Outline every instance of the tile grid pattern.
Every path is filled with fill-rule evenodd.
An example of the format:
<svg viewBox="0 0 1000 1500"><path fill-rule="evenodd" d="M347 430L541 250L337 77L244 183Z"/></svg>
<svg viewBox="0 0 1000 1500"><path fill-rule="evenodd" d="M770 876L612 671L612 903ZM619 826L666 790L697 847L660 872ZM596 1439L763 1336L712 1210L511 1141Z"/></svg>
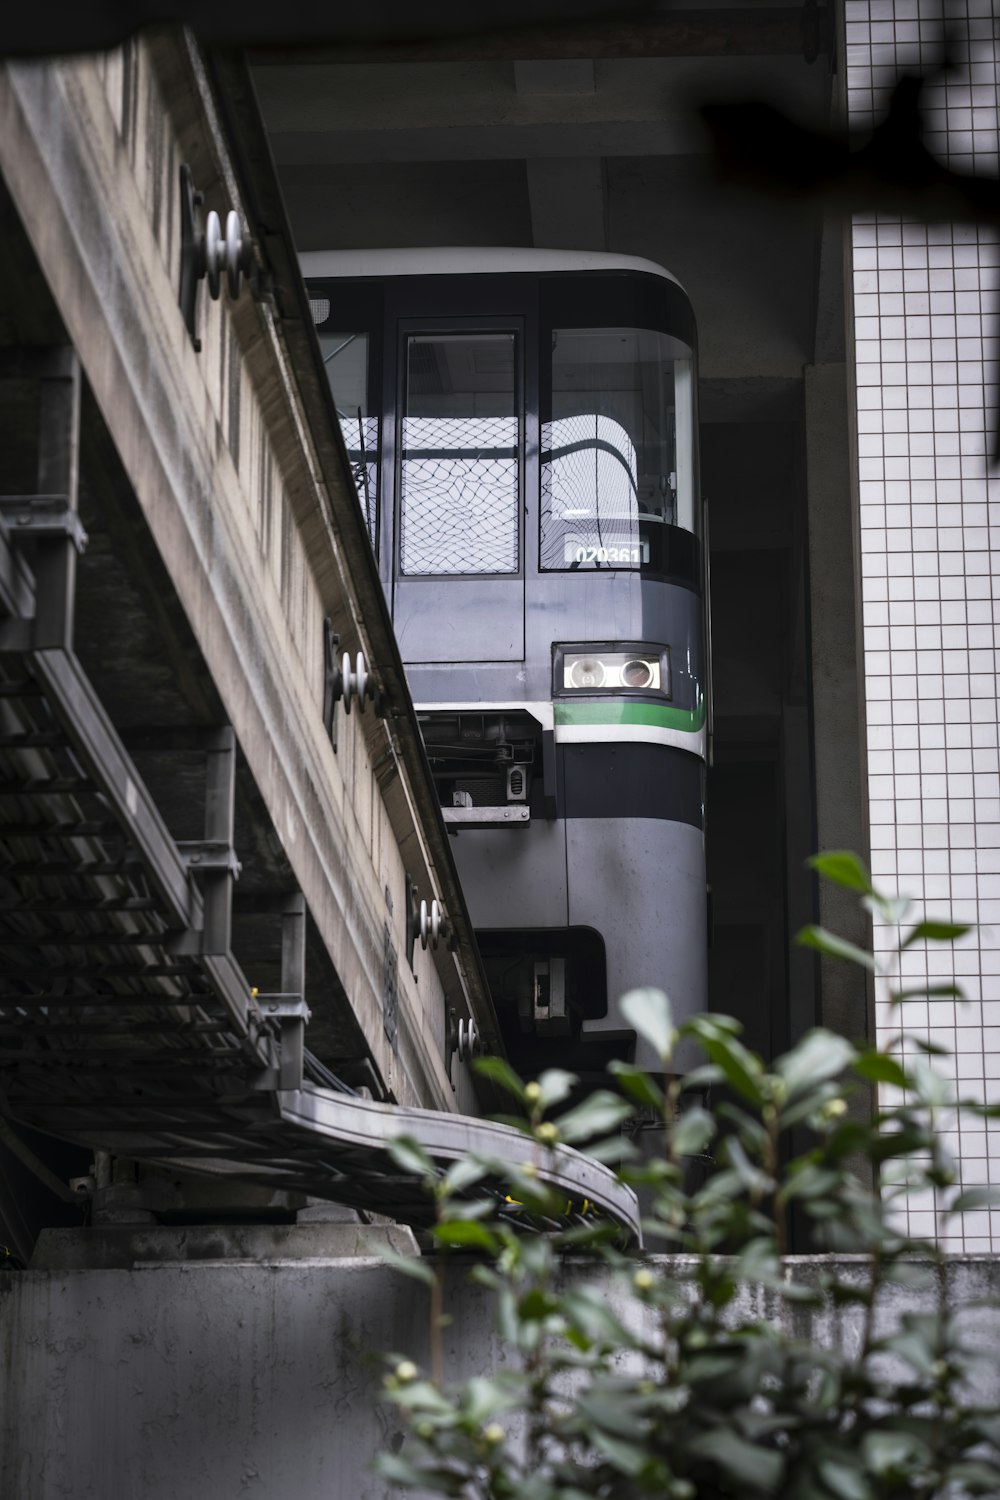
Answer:
<svg viewBox="0 0 1000 1500"><path fill-rule="evenodd" d="M904 1003L902 1022L907 1030L952 1051L950 1067L962 1095L1000 1104L1000 758L997 701L1000 636L1000 481L987 470L997 403L1000 237L981 226L930 224L873 216L853 222L853 255L864 652L872 861L876 885L912 897L931 914L979 923L979 932L955 950L930 947L905 954L903 979L945 986L954 975L967 999L944 995ZM997 175L1000 42L990 0L947 0L952 68L922 90L925 143L956 171ZM848 106L852 128L884 112L897 69L934 70L940 63L944 9L940 0L845 0ZM942 1195L910 1195L903 1211L913 1233L939 1233L945 1248L973 1252L1000 1249L1000 1212L983 1210L941 1220ZM963 1187L1000 1182L1000 1121L953 1124L949 1135ZM901 1020L882 992L875 995L879 1041L897 1032ZM884 957L897 945L897 930L877 929L875 950Z"/></svg>

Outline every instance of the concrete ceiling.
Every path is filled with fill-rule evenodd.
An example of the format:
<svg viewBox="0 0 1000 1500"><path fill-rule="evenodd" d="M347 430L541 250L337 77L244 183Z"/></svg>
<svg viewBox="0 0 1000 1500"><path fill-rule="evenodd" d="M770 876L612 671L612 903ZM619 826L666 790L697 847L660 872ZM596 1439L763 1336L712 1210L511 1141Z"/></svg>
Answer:
<svg viewBox="0 0 1000 1500"><path fill-rule="evenodd" d="M259 56L254 76L296 238L302 250L379 246L498 245L604 249L647 257L668 266L689 290L699 321L706 417L731 414L734 398L749 416L775 383L794 382L815 356L821 229L816 213L772 204L718 185L698 109L701 103L767 97L797 119L821 126L829 120L835 81L828 49L809 63L803 54L817 7L738 5L708 5L654 6L636 17L412 43Z"/></svg>

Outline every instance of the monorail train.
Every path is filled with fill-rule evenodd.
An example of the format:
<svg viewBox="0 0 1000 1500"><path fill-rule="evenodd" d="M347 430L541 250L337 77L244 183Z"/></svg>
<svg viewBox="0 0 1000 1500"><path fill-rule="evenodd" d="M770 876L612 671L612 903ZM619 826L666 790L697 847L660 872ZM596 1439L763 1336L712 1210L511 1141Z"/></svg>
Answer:
<svg viewBox="0 0 1000 1500"><path fill-rule="evenodd" d="M306 254L303 263L313 315L447 823L511 1061L527 1076L554 1063L595 1078L613 1055L654 1066L616 1009L617 998L635 985L666 988L680 1019L705 1008L707 965L704 794L709 718L705 567L698 476L696 334L690 302L674 277L652 262L614 255L531 250L421 250Z"/></svg>

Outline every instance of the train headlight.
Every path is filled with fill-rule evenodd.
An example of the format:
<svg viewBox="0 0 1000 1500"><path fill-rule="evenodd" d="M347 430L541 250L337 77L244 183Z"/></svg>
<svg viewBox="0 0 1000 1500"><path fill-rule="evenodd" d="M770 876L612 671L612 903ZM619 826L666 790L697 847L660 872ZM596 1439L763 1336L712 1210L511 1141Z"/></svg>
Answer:
<svg viewBox="0 0 1000 1500"><path fill-rule="evenodd" d="M667 651L654 652L644 648L622 651L600 647L589 650L556 647L556 690L564 692L612 692L626 690L641 692L669 692L669 671Z"/></svg>
<svg viewBox="0 0 1000 1500"><path fill-rule="evenodd" d="M621 669L622 686L638 688L652 687L658 685L655 680L658 670L658 663L653 663L642 658L634 658L624 663Z"/></svg>
<svg viewBox="0 0 1000 1500"><path fill-rule="evenodd" d="M587 656L566 658L564 665L564 686L578 689L597 688L605 683L605 668L599 658Z"/></svg>

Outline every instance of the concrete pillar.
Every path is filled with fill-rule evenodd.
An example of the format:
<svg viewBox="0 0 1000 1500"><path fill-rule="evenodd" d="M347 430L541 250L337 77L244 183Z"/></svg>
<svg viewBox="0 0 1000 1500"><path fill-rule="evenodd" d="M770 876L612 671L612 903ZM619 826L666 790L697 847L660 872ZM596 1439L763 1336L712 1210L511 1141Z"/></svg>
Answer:
<svg viewBox="0 0 1000 1500"><path fill-rule="evenodd" d="M865 729L856 535L856 508L853 495L847 365L837 362L805 367L805 389L812 671L817 840L819 850L850 848L867 861L869 856L865 762ZM871 1034L868 987L865 972L839 961L821 960L820 1023L853 1039ZM821 882L819 896L820 923L863 948L870 942L870 924L855 895Z"/></svg>

